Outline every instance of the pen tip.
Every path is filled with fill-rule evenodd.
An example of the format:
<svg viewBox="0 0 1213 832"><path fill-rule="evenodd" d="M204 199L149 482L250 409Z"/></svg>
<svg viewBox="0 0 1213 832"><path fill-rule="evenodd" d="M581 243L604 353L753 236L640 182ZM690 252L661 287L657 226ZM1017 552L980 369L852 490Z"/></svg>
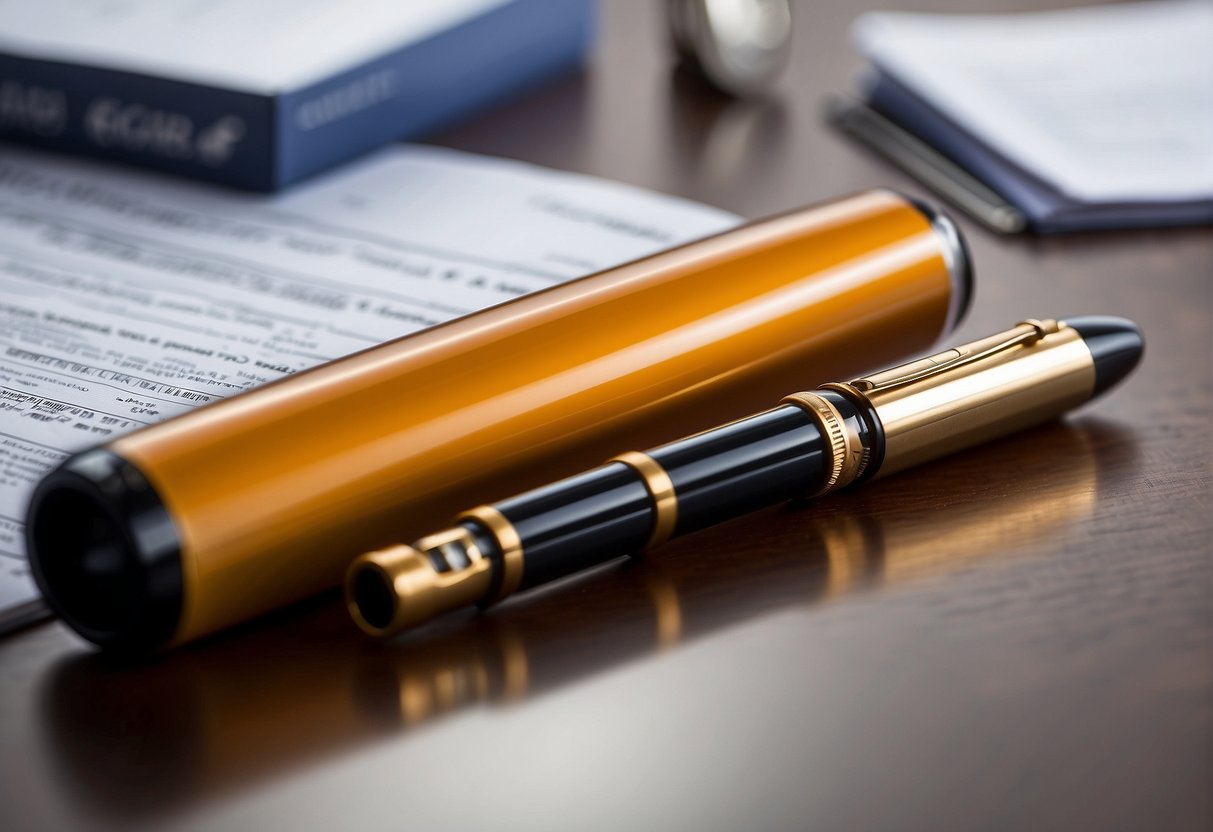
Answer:
<svg viewBox="0 0 1213 832"><path fill-rule="evenodd" d="M1131 320L1110 316L1081 316L1066 319L1066 323L1077 331L1083 338L1094 360L1096 382L1092 396L1098 396L1124 379L1137 366L1144 352L1144 340L1139 328Z"/></svg>

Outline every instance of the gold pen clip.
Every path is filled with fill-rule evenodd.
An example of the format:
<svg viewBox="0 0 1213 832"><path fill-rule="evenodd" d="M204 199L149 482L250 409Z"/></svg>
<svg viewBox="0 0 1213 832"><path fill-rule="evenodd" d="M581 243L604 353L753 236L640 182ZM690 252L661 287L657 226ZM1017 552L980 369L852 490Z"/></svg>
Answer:
<svg viewBox="0 0 1213 832"><path fill-rule="evenodd" d="M1006 332L869 376L850 382L851 386L864 393L892 389L920 381L982 360L1020 345L1030 345L1060 330L1060 324L1054 319L1028 319L1018 323L1014 328Z"/></svg>

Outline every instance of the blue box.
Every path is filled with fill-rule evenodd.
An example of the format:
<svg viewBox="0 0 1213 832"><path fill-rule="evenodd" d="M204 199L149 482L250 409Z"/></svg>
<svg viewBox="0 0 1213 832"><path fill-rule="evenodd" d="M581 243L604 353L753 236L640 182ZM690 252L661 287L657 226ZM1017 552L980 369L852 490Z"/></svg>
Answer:
<svg viewBox="0 0 1213 832"><path fill-rule="evenodd" d="M232 55L188 57L188 48L201 40L223 50L222 21L206 20L206 35L192 40L175 26L164 27L164 8L132 12L139 20L104 21L90 31L72 10L78 0L30 0L31 10L50 7L42 15L62 14L62 20L0 21L0 138L125 162L250 189L273 191L384 143L418 137L519 92L581 61L592 37L593 0L470 0L428 4L413 0L383 14L400 19L421 6L437 20L418 36L384 47L382 36L366 37L366 49L359 53L360 36L348 37L340 55L323 55L322 72L299 83L282 83L269 66L265 83L240 77L241 57L261 43L291 52L277 26L266 25L262 34L232 28ZM347 2L330 10L338 26L361 9ZM171 39L178 38L188 58L174 61ZM145 59L123 40L152 45ZM374 20L358 21L366 35L375 34ZM168 45L156 39L157 26L167 30ZM305 33L322 47L329 45L314 31ZM106 41L105 24L118 34ZM300 50L307 50L307 38L297 38Z"/></svg>

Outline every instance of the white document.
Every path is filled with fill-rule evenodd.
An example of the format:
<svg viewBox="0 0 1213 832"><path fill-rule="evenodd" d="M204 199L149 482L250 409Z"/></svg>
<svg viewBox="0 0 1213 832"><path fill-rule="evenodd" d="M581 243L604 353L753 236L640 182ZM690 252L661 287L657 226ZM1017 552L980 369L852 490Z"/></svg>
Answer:
<svg viewBox="0 0 1213 832"><path fill-rule="evenodd" d="M732 226L737 217L695 203L592 178L434 148L397 146L277 197L249 195L53 156L0 148L0 569L0 616L37 598L23 550L23 519L34 482L65 455L253 386L488 306Z"/></svg>
<svg viewBox="0 0 1213 832"><path fill-rule="evenodd" d="M1173 0L1010 15L945 15L874 13L860 17L854 33L864 55L982 142L1071 197L1084 202L1182 201L1213 198L1213 4L1205 0Z"/></svg>
<svg viewBox="0 0 1213 832"><path fill-rule="evenodd" d="M257 94L276 94L299 88L503 6L508 0L254 0L107 0L0 0L0 52L84 64L230 88Z"/></svg>

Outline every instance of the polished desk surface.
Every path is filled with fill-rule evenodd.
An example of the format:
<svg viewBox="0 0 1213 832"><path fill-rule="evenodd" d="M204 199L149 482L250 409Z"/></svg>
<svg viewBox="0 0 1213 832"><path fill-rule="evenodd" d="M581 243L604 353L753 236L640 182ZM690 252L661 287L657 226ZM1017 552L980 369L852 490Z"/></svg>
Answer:
<svg viewBox="0 0 1213 832"><path fill-rule="evenodd" d="M0 828L13 829L580 829L741 830L1208 829L1213 751L1213 582L1208 490L1213 344L1213 239L1207 229L1098 234L1049 239L994 237L961 217L978 268L977 300L957 339L983 336L1024 318L1107 312L1137 319L1149 340L1145 362L1123 387L1067 420L808 507L773 509L685 539L641 561L612 567L508 604L481 618L458 619L385 647L363 642L332 598L137 668L110 668L55 622L0 640ZM753 217L876 185L923 196L922 188L823 127L818 113L825 93L849 88L860 65L843 35L854 10L842 2L803 4L797 21L795 60L771 104L728 103L671 71L657 3L605 1L599 49L588 69L440 137L441 143L600 175L692 197Z"/></svg>

